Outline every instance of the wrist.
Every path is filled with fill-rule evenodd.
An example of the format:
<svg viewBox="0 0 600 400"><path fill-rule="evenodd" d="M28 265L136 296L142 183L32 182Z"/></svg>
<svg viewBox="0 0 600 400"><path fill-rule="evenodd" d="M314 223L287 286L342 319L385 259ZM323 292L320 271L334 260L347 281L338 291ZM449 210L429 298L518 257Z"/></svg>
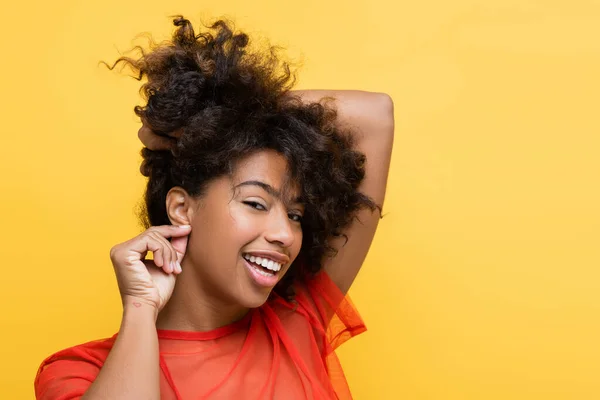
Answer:
<svg viewBox="0 0 600 400"><path fill-rule="evenodd" d="M156 321L158 314L158 309L156 305L149 301L145 299L139 298L132 296L122 296L123 308L123 312L124 318L132 316L134 317L151 318Z"/></svg>

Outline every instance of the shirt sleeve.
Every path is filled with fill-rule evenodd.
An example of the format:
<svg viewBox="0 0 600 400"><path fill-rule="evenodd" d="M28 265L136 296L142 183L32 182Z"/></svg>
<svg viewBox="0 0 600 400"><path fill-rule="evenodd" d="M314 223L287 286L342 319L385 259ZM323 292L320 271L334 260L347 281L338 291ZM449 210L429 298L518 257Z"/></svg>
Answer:
<svg viewBox="0 0 600 400"><path fill-rule="evenodd" d="M107 347L109 341L97 341L63 350L45 359L39 367L34 383L35 395L37 400L65 400L80 399L96 378L110 350L110 346Z"/></svg>
<svg viewBox="0 0 600 400"><path fill-rule="evenodd" d="M334 350L349 339L365 331L366 327L358 311L347 294L346 297L323 269L313 277L306 280L306 284L302 287L298 288L296 298L299 306L306 310L310 317L318 322L322 327L330 350Z"/></svg>

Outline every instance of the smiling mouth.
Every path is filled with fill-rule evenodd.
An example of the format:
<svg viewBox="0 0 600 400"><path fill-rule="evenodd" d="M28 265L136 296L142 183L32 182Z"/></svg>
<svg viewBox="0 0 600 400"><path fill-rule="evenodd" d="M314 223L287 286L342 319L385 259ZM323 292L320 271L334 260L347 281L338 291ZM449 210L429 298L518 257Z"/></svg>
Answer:
<svg viewBox="0 0 600 400"><path fill-rule="evenodd" d="M243 257L249 265L253 268L260 274L268 277L277 275L282 268L282 264L280 263L265 257L260 257L248 254L244 254Z"/></svg>

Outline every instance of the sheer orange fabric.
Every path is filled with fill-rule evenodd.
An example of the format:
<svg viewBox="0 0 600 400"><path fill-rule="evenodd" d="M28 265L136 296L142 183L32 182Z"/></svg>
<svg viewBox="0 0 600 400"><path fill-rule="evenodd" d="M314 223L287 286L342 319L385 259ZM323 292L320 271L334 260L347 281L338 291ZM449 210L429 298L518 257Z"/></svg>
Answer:
<svg viewBox="0 0 600 400"><path fill-rule="evenodd" d="M158 330L161 374L160 379L161 400L195 399L351 399L351 395L339 361L334 352L335 348L350 338L366 330L362 320L348 297L344 297L325 272L320 272L316 277L297 287L295 302L288 302L276 295L259 308L251 310L243 319L230 325L207 332L193 332ZM97 376L115 340L116 335L111 338L90 342L61 351L44 360L38 371L35 381L36 399L53 400L75 399L81 397Z"/></svg>

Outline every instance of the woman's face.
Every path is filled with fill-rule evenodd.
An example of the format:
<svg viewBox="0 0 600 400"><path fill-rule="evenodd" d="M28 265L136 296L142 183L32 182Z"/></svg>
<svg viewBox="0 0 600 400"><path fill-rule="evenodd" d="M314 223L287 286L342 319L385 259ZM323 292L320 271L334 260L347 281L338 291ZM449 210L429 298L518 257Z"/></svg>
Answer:
<svg viewBox="0 0 600 400"><path fill-rule="evenodd" d="M299 194L298 187L289 181L286 159L274 151L260 151L248 156L237 163L232 175L221 177L209 183L204 194L200 197L191 217L192 228L185 257L184 268L193 268L195 277L202 290L214 299L251 308L258 307L263 304L276 284L284 275L298 254L302 243L301 219L304 211L303 206L297 201Z"/></svg>

